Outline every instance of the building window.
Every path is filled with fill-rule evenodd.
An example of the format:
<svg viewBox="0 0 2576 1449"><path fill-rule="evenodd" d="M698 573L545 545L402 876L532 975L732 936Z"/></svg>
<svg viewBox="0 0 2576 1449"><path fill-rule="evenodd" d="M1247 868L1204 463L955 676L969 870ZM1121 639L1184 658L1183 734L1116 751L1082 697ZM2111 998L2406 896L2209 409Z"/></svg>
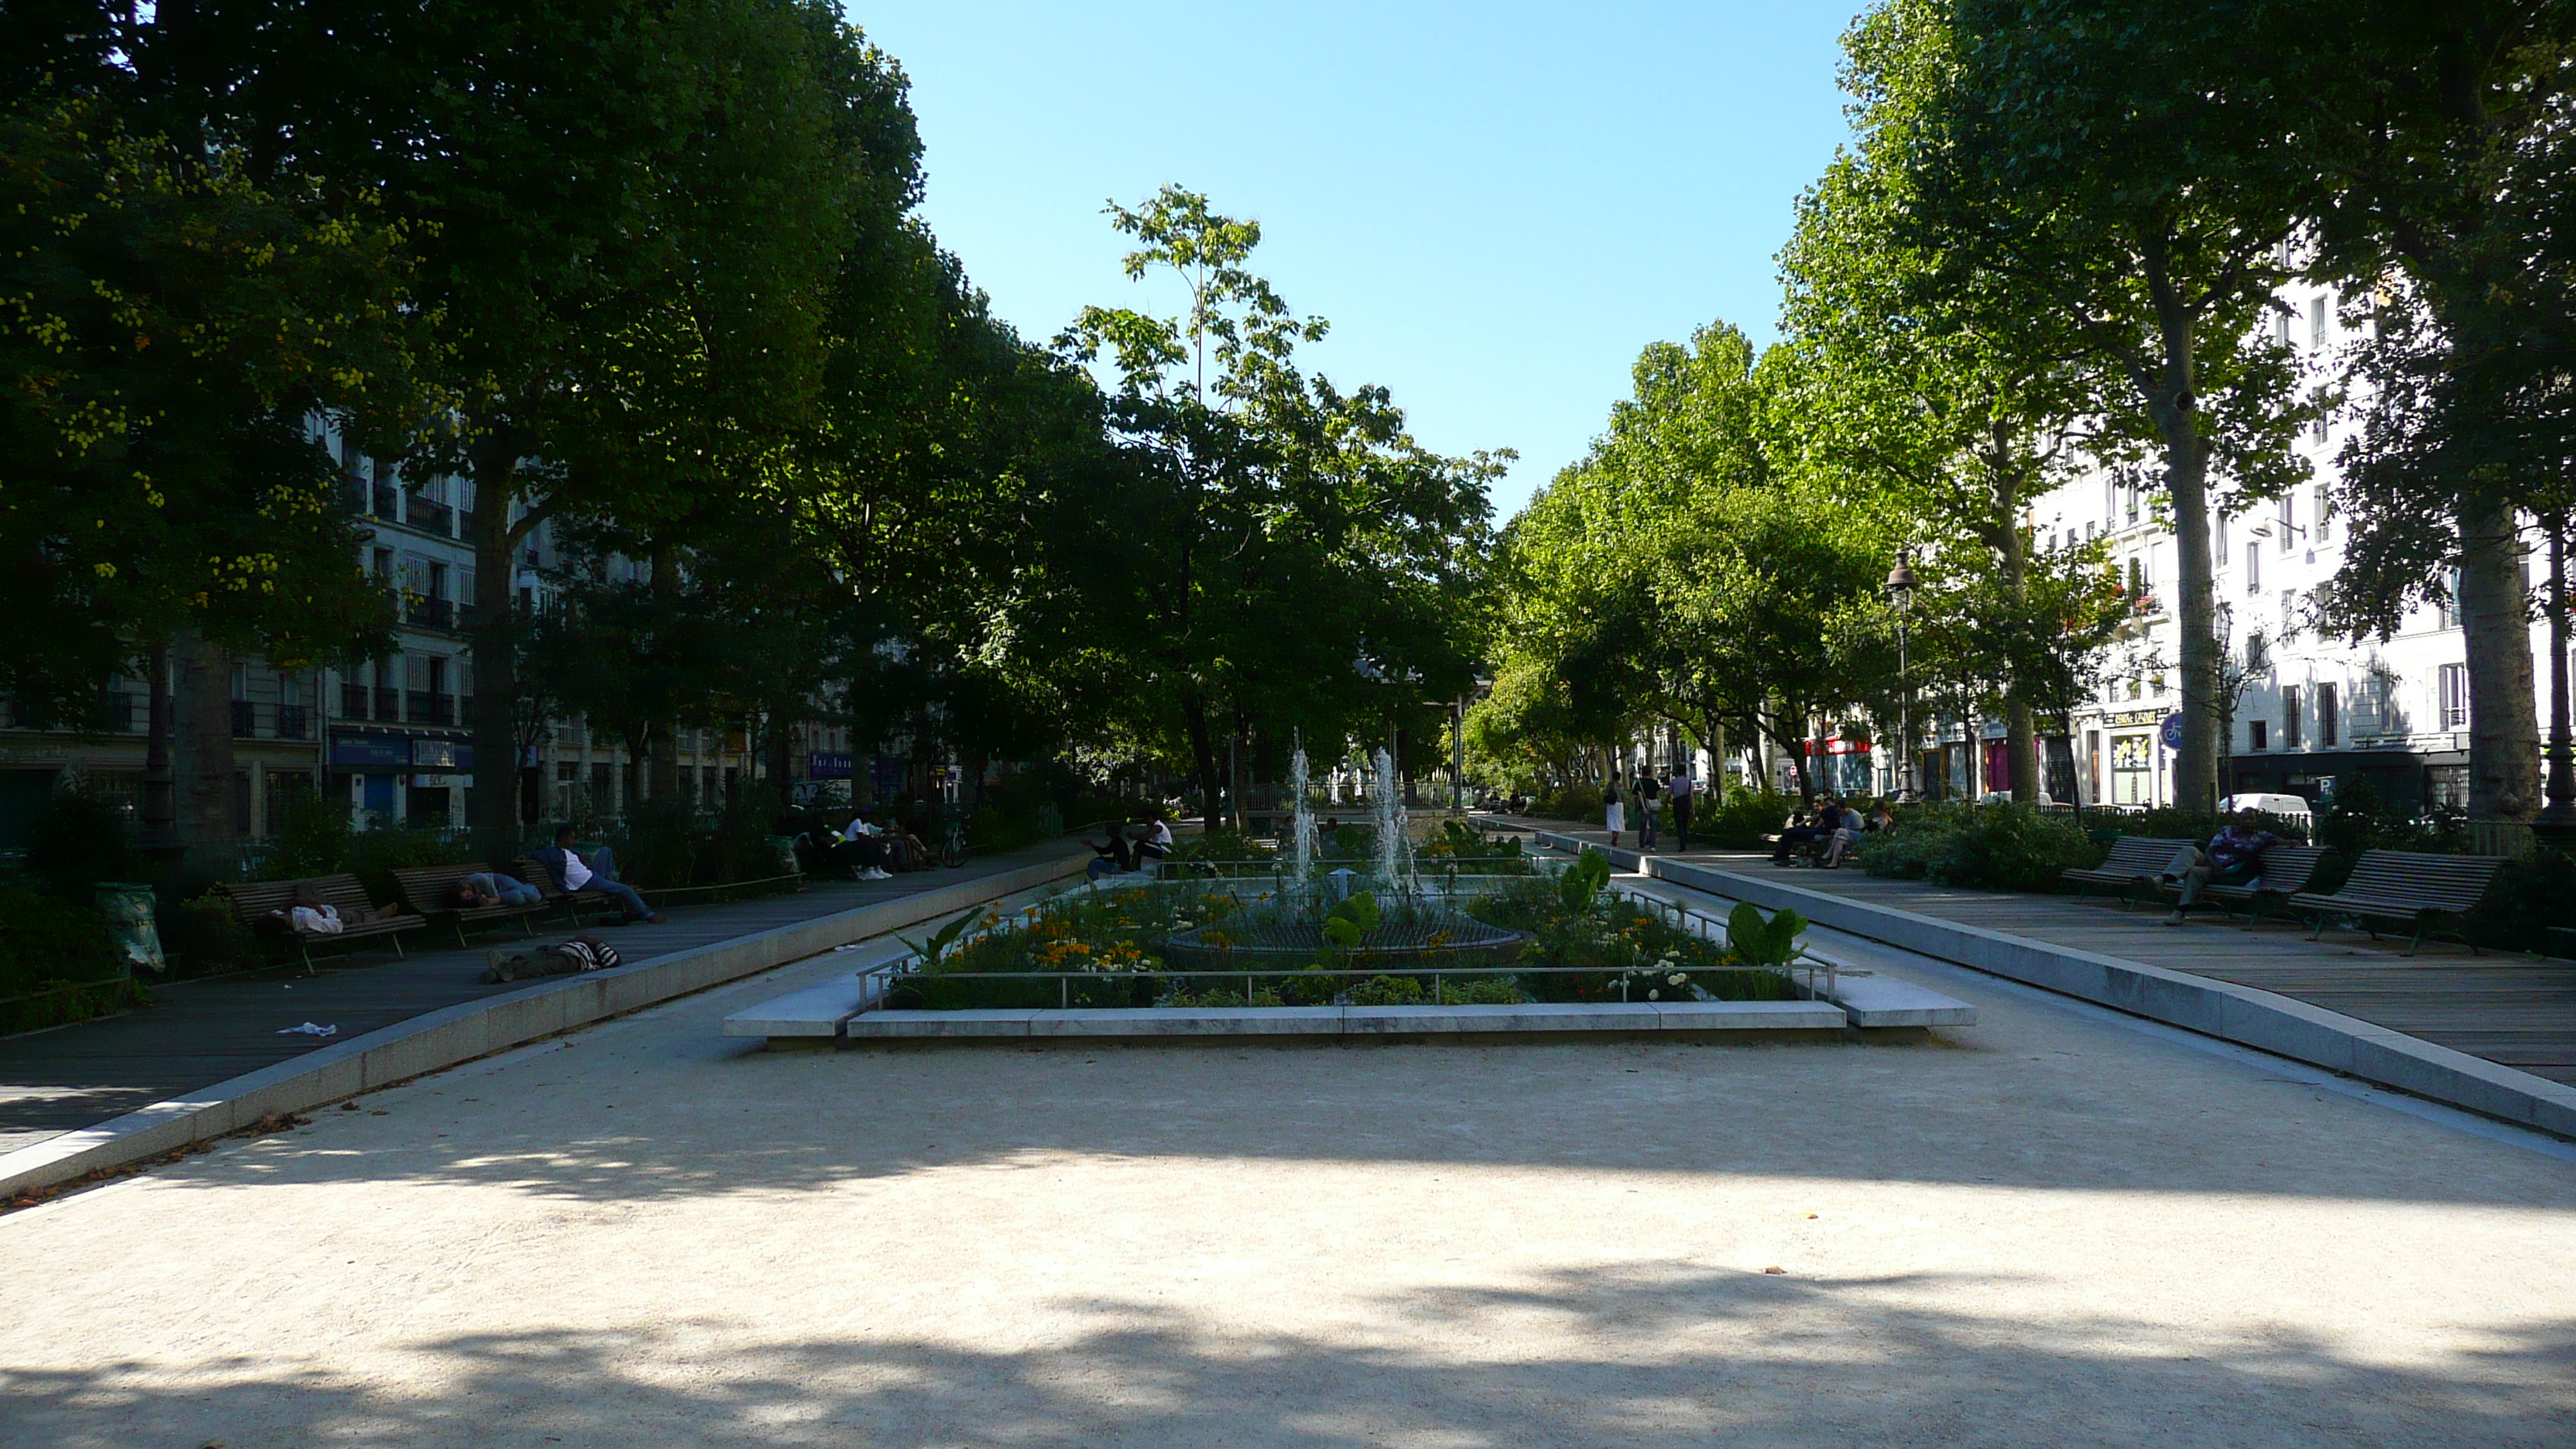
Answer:
<svg viewBox="0 0 2576 1449"><path fill-rule="evenodd" d="M2282 741L2284 749L2297 749L2302 747L2302 730L2301 691L2299 687L2292 686L2282 689Z"/></svg>
<svg viewBox="0 0 2576 1449"><path fill-rule="evenodd" d="M2258 629L2248 633L2245 648L2245 664L2248 671L2259 672L2269 668L2268 647L2264 634Z"/></svg>
<svg viewBox="0 0 2576 1449"><path fill-rule="evenodd" d="M2255 719L2248 722L2249 752L2261 752L2268 749L2268 731L2267 722L2260 719Z"/></svg>
<svg viewBox="0 0 2576 1449"><path fill-rule="evenodd" d="M2310 346L2312 350L2323 350L2331 340L2331 319L2327 297L2322 293L2311 299L2309 314Z"/></svg>
<svg viewBox="0 0 2576 1449"><path fill-rule="evenodd" d="M2335 683L2323 682L2316 686L2316 702L2318 729L2318 743L2321 748L2331 749L2339 746L2339 689Z"/></svg>
<svg viewBox="0 0 2576 1449"><path fill-rule="evenodd" d="M2427 796L2430 803L2438 807L2465 810L2468 804L2468 767L2464 765L2427 766L2426 773Z"/></svg>
<svg viewBox="0 0 2576 1449"><path fill-rule="evenodd" d="M2222 510L2217 516L2214 526L2214 538L2213 555L2222 567L2230 551L2229 544L2228 515Z"/></svg>
<svg viewBox="0 0 2576 1449"><path fill-rule="evenodd" d="M2329 491L2325 485L2319 484L2315 489L2312 510L2314 517L2314 532L2316 540L2321 543L2329 540L2334 515Z"/></svg>
<svg viewBox="0 0 2576 1449"><path fill-rule="evenodd" d="M2261 589L2259 546L2249 542L2244 549L2244 592L2249 597L2259 595Z"/></svg>
<svg viewBox="0 0 2576 1449"><path fill-rule="evenodd" d="M2462 619L2460 609L2461 572L2457 569L2447 571L2445 596L2439 608L2439 627L2443 629L2456 629L2462 627Z"/></svg>
<svg viewBox="0 0 2576 1449"><path fill-rule="evenodd" d="M2292 550L2295 527L2295 495L2286 493L2278 500L2277 537L2277 551L2286 553Z"/></svg>
<svg viewBox="0 0 2576 1449"><path fill-rule="evenodd" d="M2126 490L2125 509L2126 521L2133 524L2139 521L2140 515L2139 488L2132 486Z"/></svg>
<svg viewBox="0 0 2576 1449"><path fill-rule="evenodd" d="M2441 729L2452 730L2467 728L2469 719L2469 694L2465 666L2461 664L2446 664L2439 667L2438 682Z"/></svg>

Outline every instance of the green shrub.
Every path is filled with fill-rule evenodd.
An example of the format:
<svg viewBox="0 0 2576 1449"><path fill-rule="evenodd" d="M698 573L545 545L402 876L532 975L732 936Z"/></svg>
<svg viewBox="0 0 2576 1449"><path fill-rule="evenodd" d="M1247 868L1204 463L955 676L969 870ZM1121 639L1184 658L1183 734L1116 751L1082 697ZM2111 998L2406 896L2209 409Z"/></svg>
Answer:
<svg viewBox="0 0 2576 1449"><path fill-rule="evenodd" d="M105 918L88 903L22 889L0 889L0 1035L79 1021L150 1001L143 984L128 979Z"/></svg>
<svg viewBox="0 0 2576 1449"><path fill-rule="evenodd" d="M1863 836L1853 857L1870 874L1983 890L2052 891L2063 870L2097 864L2103 852L2072 821L2024 804L2000 803L1988 805L1917 805L1906 812L1895 831Z"/></svg>
<svg viewBox="0 0 2576 1449"><path fill-rule="evenodd" d="M1388 1006L1419 1005L1427 999L1423 984L1414 978L1378 974L1349 989L1348 1004L1359 1006Z"/></svg>
<svg viewBox="0 0 2576 1449"><path fill-rule="evenodd" d="M391 871L397 868L461 864L473 859L465 843L450 838L442 827L405 825L349 833L342 869L356 876L377 904L391 904L397 897Z"/></svg>
<svg viewBox="0 0 2576 1449"><path fill-rule="evenodd" d="M1704 845L1720 849L1753 849L1762 846L1764 836L1778 833L1796 805L1790 798L1770 791L1730 790L1724 806L1713 806L1709 794L1700 794L1695 801L1691 831L1694 847Z"/></svg>
<svg viewBox="0 0 2576 1449"><path fill-rule="evenodd" d="M1560 787L1544 795L1533 805L1531 813L1538 816L1599 824L1605 817L1605 800L1601 788L1596 784L1578 782Z"/></svg>
<svg viewBox="0 0 2576 1449"><path fill-rule="evenodd" d="M278 817L272 820L272 831L261 873L273 880L303 879L337 873L347 868L351 833L346 805L307 791L290 799Z"/></svg>
<svg viewBox="0 0 2576 1449"><path fill-rule="evenodd" d="M2547 929L2553 926L2565 927L2576 917L2576 853L2543 848L2531 857L2508 865L2476 917L2476 936L2482 945L2517 951L2545 952L2548 948Z"/></svg>
<svg viewBox="0 0 2576 1449"><path fill-rule="evenodd" d="M162 907L157 913L156 926L166 953L176 966L195 976L244 969L262 964L259 942L225 897L209 893Z"/></svg>

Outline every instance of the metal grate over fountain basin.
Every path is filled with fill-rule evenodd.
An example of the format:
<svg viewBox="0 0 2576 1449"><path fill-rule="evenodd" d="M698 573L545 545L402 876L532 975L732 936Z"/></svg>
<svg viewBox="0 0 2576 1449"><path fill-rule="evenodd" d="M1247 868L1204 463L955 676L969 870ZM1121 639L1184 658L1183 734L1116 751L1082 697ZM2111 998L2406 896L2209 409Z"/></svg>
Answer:
<svg viewBox="0 0 2576 1449"><path fill-rule="evenodd" d="M1383 923L1346 954L1355 965L1502 965L1517 957L1531 938L1525 933L1494 926L1461 913L1441 911ZM1319 922L1226 921L1203 926L1167 937L1161 949L1174 966L1184 969L1285 966L1315 959L1328 945Z"/></svg>

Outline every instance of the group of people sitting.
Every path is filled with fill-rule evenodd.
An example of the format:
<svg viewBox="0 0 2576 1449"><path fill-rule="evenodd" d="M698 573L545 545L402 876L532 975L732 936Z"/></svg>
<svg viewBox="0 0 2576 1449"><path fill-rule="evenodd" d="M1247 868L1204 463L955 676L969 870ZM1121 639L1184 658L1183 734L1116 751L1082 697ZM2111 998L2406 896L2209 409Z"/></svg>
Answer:
<svg viewBox="0 0 2576 1449"><path fill-rule="evenodd" d="M561 893L590 891L607 897L620 908L621 923L661 923L667 918L653 911L636 889L618 879L613 849L606 846L586 857L575 848L575 828L566 824L556 830L552 845L531 857ZM295 885L284 921L295 932L318 935L341 935L352 925L384 921L400 913L401 906L391 904L346 912L322 898L318 884L309 880ZM536 905L544 898L539 888L501 871L485 870L466 874L447 889L438 905L453 910Z"/></svg>
<svg viewBox="0 0 2576 1449"><path fill-rule="evenodd" d="M1157 811L1144 823L1125 830L1116 822L1109 822L1106 839L1098 843L1086 841L1097 857L1088 867L1089 878L1093 880L1153 867L1170 856L1174 841L1166 812Z"/></svg>
<svg viewBox="0 0 2576 1449"><path fill-rule="evenodd" d="M2246 885L2262 876L2262 854L2277 843L2278 837L2261 827L2261 815L2251 809L2239 811L2204 848L2185 847L2159 876L2162 882L2178 891L2175 909L2160 925L2181 926L2202 892L2212 885Z"/></svg>
<svg viewBox="0 0 2576 1449"><path fill-rule="evenodd" d="M1813 810L1793 813L1777 839L1770 863L1790 866L1805 858L1823 868L1838 868L1863 835L1895 829L1894 814L1882 801L1865 815L1855 804L1827 795L1819 797Z"/></svg>
<svg viewBox="0 0 2576 1449"><path fill-rule="evenodd" d="M864 806L836 836L826 855L834 863L849 868L857 880L887 880L895 872L926 868L934 862L928 847L906 824L890 817L881 819L874 806Z"/></svg>

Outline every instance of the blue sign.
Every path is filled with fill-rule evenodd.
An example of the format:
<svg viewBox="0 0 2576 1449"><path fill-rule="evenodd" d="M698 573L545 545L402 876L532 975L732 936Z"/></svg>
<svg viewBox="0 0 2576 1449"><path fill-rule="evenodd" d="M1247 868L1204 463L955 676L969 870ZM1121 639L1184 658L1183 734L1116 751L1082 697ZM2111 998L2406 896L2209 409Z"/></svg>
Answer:
<svg viewBox="0 0 2576 1449"><path fill-rule="evenodd" d="M2183 741L2183 717L2179 712L2164 716L2160 728L2160 737L2164 745L2169 749L2180 751Z"/></svg>
<svg viewBox="0 0 2576 1449"><path fill-rule="evenodd" d="M335 734L331 744L331 763L335 766L345 766L363 769L406 770L412 765L411 743L408 737L399 735Z"/></svg>
<svg viewBox="0 0 2576 1449"><path fill-rule="evenodd" d="M851 754L838 752L809 752L807 778L818 779L849 779L852 775L853 763Z"/></svg>

